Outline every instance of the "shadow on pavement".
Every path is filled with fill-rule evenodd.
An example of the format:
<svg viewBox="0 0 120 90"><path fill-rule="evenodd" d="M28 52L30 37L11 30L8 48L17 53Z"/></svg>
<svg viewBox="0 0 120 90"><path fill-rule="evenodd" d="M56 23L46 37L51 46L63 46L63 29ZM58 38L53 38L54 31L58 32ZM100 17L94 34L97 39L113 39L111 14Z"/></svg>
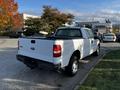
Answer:
<svg viewBox="0 0 120 90"><path fill-rule="evenodd" d="M14 90L18 89L19 90L28 90L32 89L33 90L46 89L44 90L49 89L60 89L58 88L62 87L63 82L66 82L68 78L69 79L71 78L64 75L54 71L48 68L49 69L40 68L34 69L32 70L27 67L22 63L16 60L17 48L1 48L0 51L0 69L1 67L0 72L0 86L1 90L5 89Z"/></svg>

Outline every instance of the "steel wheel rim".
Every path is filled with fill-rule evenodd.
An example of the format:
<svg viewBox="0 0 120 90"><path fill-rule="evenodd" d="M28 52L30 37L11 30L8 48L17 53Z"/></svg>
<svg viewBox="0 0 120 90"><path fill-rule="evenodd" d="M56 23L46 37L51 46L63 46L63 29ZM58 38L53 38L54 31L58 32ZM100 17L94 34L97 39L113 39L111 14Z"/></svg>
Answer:
<svg viewBox="0 0 120 90"><path fill-rule="evenodd" d="M78 70L78 65L77 61L74 61L73 66L72 64L72 69L73 73L76 73Z"/></svg>

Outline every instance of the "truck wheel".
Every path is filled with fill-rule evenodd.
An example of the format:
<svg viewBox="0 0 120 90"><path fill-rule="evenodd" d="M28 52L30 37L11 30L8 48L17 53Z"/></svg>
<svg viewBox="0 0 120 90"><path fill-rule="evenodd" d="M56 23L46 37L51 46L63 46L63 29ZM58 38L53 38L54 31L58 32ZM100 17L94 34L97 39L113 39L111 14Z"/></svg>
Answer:
<svg viewBox="0 0 120 90"><path fill-rule="evenodd" d="M29 60L25 60L24 64L31 69L34 69L38 67L38 65L36 61Z"/></svg>
<svg viewBox="0 0 120 90"><path fill-rule="evenodd" d="M94 56L99 56L100 52L100 45L98 45L97 49L94 53Z"/></svg>
<svg viewBox="0 0 120 90"><path fill-rule="evenodd" d="M79 62L77 56L72 56L70 60L69 64L65 69L66 74L70 75L68 76L73 76L78 72L79 66Z"/></svg>

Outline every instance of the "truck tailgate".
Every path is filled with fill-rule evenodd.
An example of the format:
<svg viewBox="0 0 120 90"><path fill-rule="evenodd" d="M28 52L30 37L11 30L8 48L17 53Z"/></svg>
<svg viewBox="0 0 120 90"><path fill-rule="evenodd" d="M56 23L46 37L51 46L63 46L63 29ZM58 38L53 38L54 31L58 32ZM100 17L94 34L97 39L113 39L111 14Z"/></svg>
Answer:
<svg viewBox="0 0 120 90"><path fill-rule="evenodd" d="M39 39L34 39L20 38L19 41L19 47L18 54L21 55L27 56L30 57L41 60L53 63L53 48L54 40Z"/></svg>

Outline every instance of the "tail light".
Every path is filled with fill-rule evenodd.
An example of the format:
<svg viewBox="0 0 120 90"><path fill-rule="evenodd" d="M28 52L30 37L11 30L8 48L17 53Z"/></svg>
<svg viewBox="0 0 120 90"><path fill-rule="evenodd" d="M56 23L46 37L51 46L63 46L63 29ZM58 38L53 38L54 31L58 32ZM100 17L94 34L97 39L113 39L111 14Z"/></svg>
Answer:
<svg viewBox="0 0 120 90"><path fill-rule="evenodd" d="M61 56L61 46L59 45L53 45L53 57L55 57L56 58Z"/></svg>

